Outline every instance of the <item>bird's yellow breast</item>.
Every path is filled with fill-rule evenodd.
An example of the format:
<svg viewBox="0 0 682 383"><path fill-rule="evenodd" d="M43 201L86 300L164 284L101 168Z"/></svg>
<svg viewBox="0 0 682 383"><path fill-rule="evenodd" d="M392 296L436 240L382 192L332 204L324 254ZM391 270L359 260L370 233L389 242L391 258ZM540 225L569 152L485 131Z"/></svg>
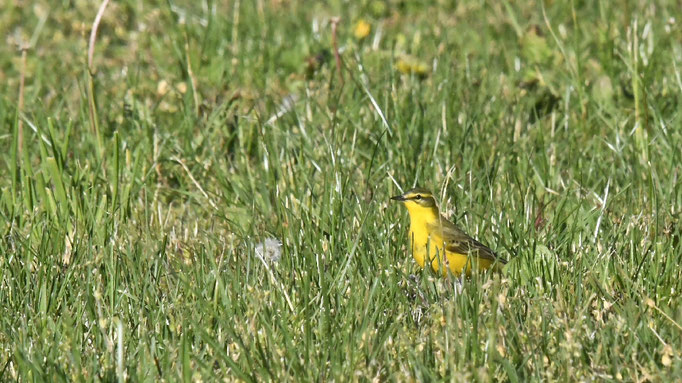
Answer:
<svg viewBox="0 0 682 383"><path fill-rule="evenodd" d="M437 208L432 209L406 204L410 217L410 230L409 234L412 253L415 261L424 269L427 258L434 272L441 270L444 277L448 270L455 275L461 275L463 272L470 276L472 269L487 270L491 266L493 262L489 260L450 251L446 251L445 241L441 234L434 230L430 230L430 227L438 227L439 223L440 215Z"/></svg>

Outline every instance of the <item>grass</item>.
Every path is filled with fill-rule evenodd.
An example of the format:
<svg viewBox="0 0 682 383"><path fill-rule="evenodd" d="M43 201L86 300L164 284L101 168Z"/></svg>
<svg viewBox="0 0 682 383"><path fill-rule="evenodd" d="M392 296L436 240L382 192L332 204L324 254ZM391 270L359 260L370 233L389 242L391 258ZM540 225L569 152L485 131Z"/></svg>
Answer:
<svg viewBox="0 0 682 383"><path fill-rule="evenodd" d="M374 1L313 3L262 0L254 2L115 1L106 9L95 44L93 83L101 145L89 118L87 40L98 7L87 2L35 1L29 6L7 3L0 14L0 35L9 37L0 50L0 119L3 123L0 197L0 380L260 381L559 380L668 381L682 375L680 208L682 200L679 178L682 149L680 29L676 2L476 2ZM438 190L442 211L511 261L501 276L478 275L466 281L460 294L454 278L439 278L418 269L406 250L407 215L387 198L415 184ZM270 263L255 250L268 237L282 241L280 262ZM331 17L337 16L343 84L332 52ZM352 29L361 18L370 23L371 33L359 41ZM22 70L26 78L23 106L18 97ZM16 44L28 47L24 67Z"/></svg>

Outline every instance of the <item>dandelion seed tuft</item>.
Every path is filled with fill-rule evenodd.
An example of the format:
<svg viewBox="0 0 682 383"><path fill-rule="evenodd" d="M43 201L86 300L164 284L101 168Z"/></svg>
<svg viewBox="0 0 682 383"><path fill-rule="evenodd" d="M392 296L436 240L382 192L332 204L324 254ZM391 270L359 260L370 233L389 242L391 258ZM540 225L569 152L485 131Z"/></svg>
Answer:
<svg viewBox="0 0 682 383"><path fill-rule="evenodd" d="M271 263L278 263L281 258L281 252L282 242L275 238L266 238L263 242L258 244L255 248L255 251L258 256L264 260Z"/></svg>

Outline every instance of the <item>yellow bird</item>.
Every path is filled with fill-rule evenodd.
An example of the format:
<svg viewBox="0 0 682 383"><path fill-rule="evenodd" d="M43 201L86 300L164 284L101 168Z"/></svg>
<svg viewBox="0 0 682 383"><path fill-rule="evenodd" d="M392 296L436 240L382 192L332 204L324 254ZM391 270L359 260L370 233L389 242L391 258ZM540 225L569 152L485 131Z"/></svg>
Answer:
<svg viewBox="0 0 682 383"><path fill-rule="evenodd" d="M490 249L467 234L454 224L441 215L431 192L422 188L415 188L401 195L391 197L391 199L402 202L408 210L410 218L410 226L409 237L414 259L424 269L426 258L435 272L439 271L443 265L448 266L442 269L442 274L447 276L447 270L458 276L464 273L469 276L472 270L498 270L507 262Z"/></svg>

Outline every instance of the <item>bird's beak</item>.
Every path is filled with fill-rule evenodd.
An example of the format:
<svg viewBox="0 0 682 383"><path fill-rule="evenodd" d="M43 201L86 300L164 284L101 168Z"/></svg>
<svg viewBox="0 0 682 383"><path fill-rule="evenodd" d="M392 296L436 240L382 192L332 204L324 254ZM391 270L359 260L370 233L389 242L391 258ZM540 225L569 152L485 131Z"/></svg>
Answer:
<svg viewBox="0 0 682 383"><path fill-rule="evenodd" d="M403 202L401 201L406 201L407 199L402 195L396 195L398 196L394 196L390 198L392 200L399 201Z"/></svg>

